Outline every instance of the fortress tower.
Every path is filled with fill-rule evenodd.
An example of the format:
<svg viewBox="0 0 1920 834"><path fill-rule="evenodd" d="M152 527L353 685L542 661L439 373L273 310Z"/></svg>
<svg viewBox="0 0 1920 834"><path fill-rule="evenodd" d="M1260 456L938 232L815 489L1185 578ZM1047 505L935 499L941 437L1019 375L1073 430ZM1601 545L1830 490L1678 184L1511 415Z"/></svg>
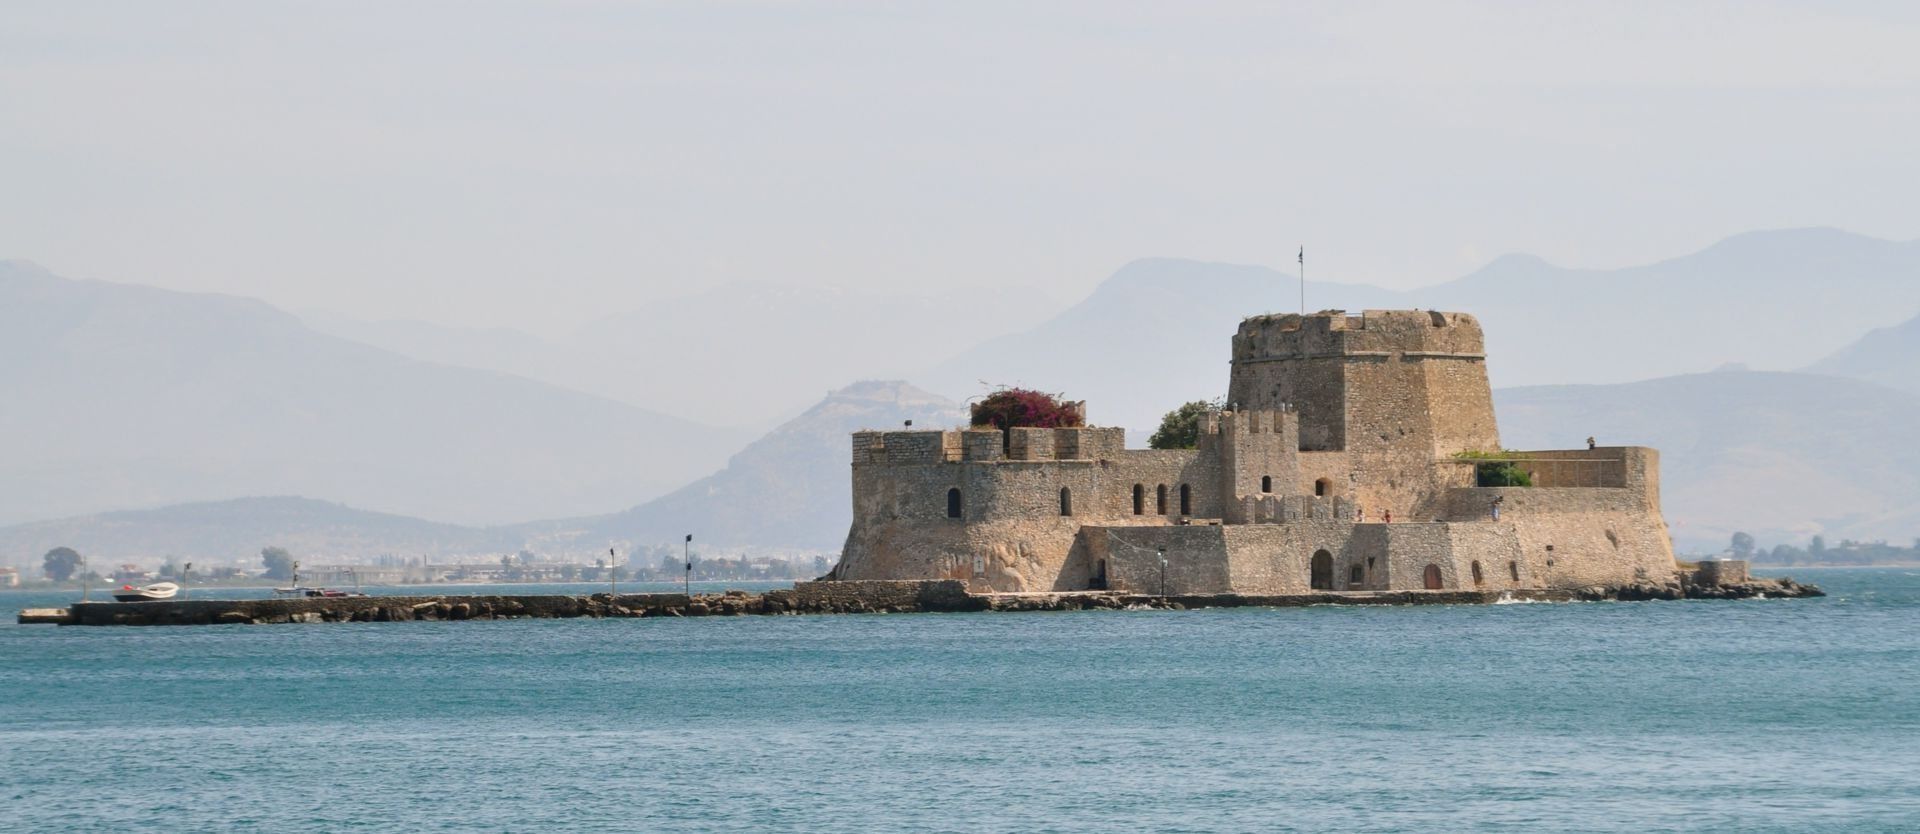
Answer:
<svg viewBox="0 0 1920 834"><path fill-rule="evenodd" d="M1334 310L1304 316L1289 314L1244 319L1232 343L1232 368L1228 397L1229 409L1283 408L1300 414L1300 449L1324 460L1308 469L1345 473L1346 477L1329 477L1325 488L1354 497L1363 507L1394 508L1404 516L1431 517L1438 496L1433 486L1433 463L1463 451L1498 451L1500 447L1487 376L1482 329L1471 315L1458 313L1371 310L1355 317Z"/></svg>
<svg viewBox="0 0 1920 834"><path fill-rule="evenodd" d="M1303 317L1292 313L1244 319L1234 340L1228 407L1238 409L1286 408L1300 413L1302 451L1372 450L1384 446L1420 446L1427 456L1445 456L1468 450L1492 451L1499 447L1485 365L1482 329L1472 316L1459 313L1375 310L1354 317L1333 310Z"/></svg>

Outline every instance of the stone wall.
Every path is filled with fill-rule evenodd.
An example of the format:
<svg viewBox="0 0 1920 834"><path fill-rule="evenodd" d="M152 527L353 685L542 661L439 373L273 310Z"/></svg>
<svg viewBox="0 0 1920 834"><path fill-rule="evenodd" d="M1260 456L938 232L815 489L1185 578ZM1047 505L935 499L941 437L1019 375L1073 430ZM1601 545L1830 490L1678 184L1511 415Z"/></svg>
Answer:
<svg viewBox="0 0 1920 834"><path fill-rule="evenodd" d="M1723 559L1702 561L1698 565L1695 572L1695 580L1698 584L1711 586L1720 585L1731 585L1750 581L1749 561L1745 560Z"/></svg>
<svg viewBox="0 0 1920 834"><path fill-rule="evenodd" d="M855 436L856 460L852 470L854 523L832 578L846 580L960 579L980 591L1027 591L1083 589L1087 562L1072 551L1081 525L1168 526L1186 518L1219 519L1229 510L1222 496L1223 477L1217 442L1202 450L1118 450L1118 429L1027 430L1011 435L1009 457L973 437L999 432L959 432L951 443L931 440L941 432L885 432L877 442L870 432ZM1111 458L1017 460L1047 450L1056 454L1068 448L1080 453L1108 451ZM885 450L907 435L912 435L909 452L897 455ZM959 445L966 451L951 461L931 451ZM960 518L948 517L949 494L958 490ZM1283 467L1278 483L1293 480ZM1291 436L1282 432L1277 441L1284 446ZM1033 440L1044 432L1051 440ZM1136 514L1135 489L1141 496Z"/></svg>
<svg viewBox="0 0 1920 834"><path fill-rule="evenodd" d="M1157 593L1160 553L1165 549L1171 593L1300 594L1320 590L1344 592L1425 589L1429 566L1438 574L1438 589L1510 590L1534 587L1540 580L1524 560L1517 526L1487 523L1436 523L1354 524L1335 520L1283 524L1172 528L1087 528L1082 535L1093 560L1106 560L1110 586L1117 591ZM1325 587L1314 587L1314 560L1323 559Z"/></svg>
<svg viewBox="0 0 1920 834"><path fill-rule="evenodd" d="M1540 587L1574 587L1622 584L1670 574L1675 567L1670 540L1662 517L1646 505L1644 496L1636 490L1624 488L1562 488L1510 487L1454 489L1449 492L1447 517L1455 521L1492 525L1488 508L1494 498L1503 498L1500 525L1513 527L1521 550L1519 560L1525 573Z"/></svg>
<svg viewBox="0 0 1920 834"><path fill-rule="evenodd" d="M1218 593L1231 587L1226 561L1217 557L1224 551L1223 538L1225 531L1238 528L1211 525L1164 527L1090 527L1083 530L1081 540L1096 573L1103 561L1108 589L1119 593L1176 594ZM1163 549L1165 554L1164 587L1161 560Z"/></svg>

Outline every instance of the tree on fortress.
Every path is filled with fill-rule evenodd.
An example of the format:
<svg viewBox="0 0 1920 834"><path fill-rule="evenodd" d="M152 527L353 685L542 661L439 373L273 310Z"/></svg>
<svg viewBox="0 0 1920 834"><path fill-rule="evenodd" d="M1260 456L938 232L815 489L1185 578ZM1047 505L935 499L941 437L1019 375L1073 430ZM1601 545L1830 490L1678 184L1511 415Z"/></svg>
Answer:
<svg viewBox="0 0 1920 834"><path fill-rule="evenodd" d="M43 568L46 575L56 582L64 582L70 580L81 563L81 555L71 547L61 546L48 551L44 557Z"/></svg>
<svg viewBox="0 0 1920 834"><path fill-rule="evenodd" d="M1159 427L1149 438L1149 447L1153 449L1195 449L1198 445L1201 417L1220 409L1220 401L1195 400L1186 403L1165 414Z"/></svg>
<svg viewBox="0 0 1920 834"><path fill-rule="evenodd" d="M265 568L265 576L270 579L283 580L292 578L293 572L293 559L291 555L286 549L275 546L268 546L261 551L261 555Z"/></svg>
<svg viewBox="0 0 1920 834"><path fill-rule="evenodd" d="M1062 396L1021 388L1003 388L993 392L970 406L971 424L976 427L992 427L1005 431L1017 427L1051 428L1084 426L1084 412L1080 404L1065 401Z"/></svg>

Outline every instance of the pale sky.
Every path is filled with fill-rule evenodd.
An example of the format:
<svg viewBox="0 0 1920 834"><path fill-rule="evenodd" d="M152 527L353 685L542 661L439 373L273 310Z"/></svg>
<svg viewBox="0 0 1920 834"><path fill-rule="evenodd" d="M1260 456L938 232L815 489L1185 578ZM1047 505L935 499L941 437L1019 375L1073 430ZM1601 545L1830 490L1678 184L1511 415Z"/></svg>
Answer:
<svg viewBox="0 0 1920 834"><path fill-rule="evenodd" d="M64 275L257 296L288 308L555 331L656 298L740 280L923 293L1027 287L1070 301L1134 257L1169 256L1286 266L1304 241L1313 278L1410 286L1454 278L1505 252L1528 251L1567 266L1615 267L1680 255L1744 230L1821 224L1903 241L1920 233L1920 7L1903 3L1086 3L130 2L0 2L0 256L33 259Z"/></svg>

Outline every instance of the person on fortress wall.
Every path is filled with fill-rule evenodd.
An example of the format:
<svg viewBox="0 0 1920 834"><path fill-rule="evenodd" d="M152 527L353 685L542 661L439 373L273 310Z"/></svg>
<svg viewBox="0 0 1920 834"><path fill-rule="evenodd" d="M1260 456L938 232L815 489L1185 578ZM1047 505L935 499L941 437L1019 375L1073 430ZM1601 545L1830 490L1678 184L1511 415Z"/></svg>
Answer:
<svg viewBox="0 0 1920 834"><path fill-rule="evenodd" d="M1594 450L1596 447L1596 441L1594 437L1590 436L1586 440L1587 446L1590 451Z"/></svg>
<svg viewBox="0 0 1920 834"><path fill-rule="evenodd" d="M1504 496L1498 496L1490 504L1490 508L1491 520L1496 522L1500 520L1501 505L1504 503Z"/></svg>

